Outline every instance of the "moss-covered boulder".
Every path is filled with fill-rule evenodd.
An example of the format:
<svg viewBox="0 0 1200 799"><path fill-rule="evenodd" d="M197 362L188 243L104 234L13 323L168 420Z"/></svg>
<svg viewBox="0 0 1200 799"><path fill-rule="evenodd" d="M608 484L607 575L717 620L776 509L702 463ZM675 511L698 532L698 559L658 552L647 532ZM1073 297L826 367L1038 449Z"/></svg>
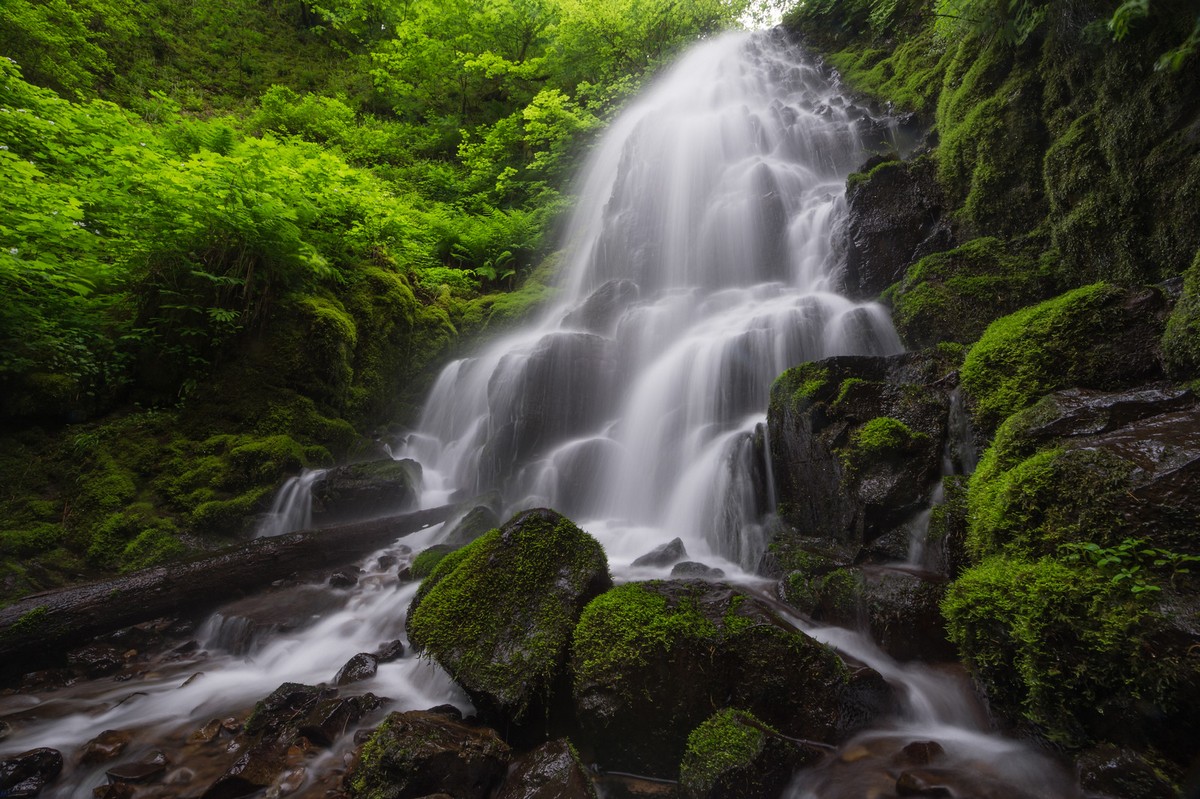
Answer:
<svg viewBox="0 0 1200 799"><path fill-rule="evenodd" d="M407 633L413 645L438 662L469 694L482 714L513 724L538 716L530 708L547 709L563 680L572 631L585 605L611 585L605 553L597 541L560 514L545 508L522 512L505 524L443 559L426 578L407 616Z"/></svg>
<svg viewBox="0 0 1200 799"><path fill-rule="evenodd" d="M810 748L804 748L796 742L781 735L749 713L731 709L724 709L709 717L689 734L686 751L680 767L680 791L683 799L754 799L780 795L800 767L819 758L820 752Z"/></svg>
<svg viewBox="0 0 1200 799"><path fill-rule="evenodd" d="M1162 376L1158 347L1165 323L1166 302L1161 292L1155 288L1129 289L1098 282L1004 317L992 323L967 354L961 369L961 383L973 403L973 417L982 430L991 431L1010 414L1027 407L1047 393L1069 387L1112 389L1136 385Z"/></svg>
<svg viewBox="0 0 1200 799"><path fill-rule="evenodd" d="M1163 356L1168 373L1176 379L1191 380L1200 378L1200 250L1195 260L1184 276L1182 292L1168 320L1162 341Z"/></svg>
<svg viewBox="0 0 1200 799"><path fill-rule="evenodd" d="M893 530L920 511L940 473L953 381L946 376L954 368L936 353L911 353L889 357L837 357L801 365L782 374L772 387L768 416L770 453L781 517L803 536L833 539L857 547Z"/></svg>
<svg viewBox="0 0 1200 799"><path fill-rule="evenodd" d="M323 478L315 483L312 490L314 523L321 525L333 524L405 511L416 507L422 487L422 469L419 463L409 459L397 460L387 459L340 466L329 470Z"/></svg>
<svg viewBox="0 0 1200 799"><path fill-rule="evenodd" d="M822 741L838 740L888 707L892 696L877 674L867 668L853 676L832 650L790 627L764 603L725 584L694 581L658 581L624 584L600 596L587 607L575 631L572 652L575 712L579 723L603 767L674 778L685 749L688 734L706 718L714 704L747 710L788 735Z"/></svg>
<svg viewBox="0 0 1200 799"><path fill-rule="evenodd" d="M444 794L460 799L488 799L503 779L512 756L510 749L493 729L466 724L457 715L428 711L392 712L363 745L355 762L345 775L343 786L354 799L416 799L435 794Z"/></svg>
<svg viewBox="0 0 1200 799"><path fill-rule="evenodd" d="M846 255L843 288L849 297L871 300L902 277L909 266L923 256L953 246L953 237L942 217L943 200L933 159L926 155L911 162L881 156L869 160L860 171L851 175L846 186L847 217L844 229Z"/></svg>
<svg viewBox="0 0 1200 799"><path fill-rule="evenodd" d="M1011 253L999 239L987 237L974 240L955 249L926 256L909 268L899 282L890 287L886 295L893 309L893 320L903 341L911 347L933 346L941 342L974 343L990 322L1055 293L1049 270L1030 257Z"/></svg>

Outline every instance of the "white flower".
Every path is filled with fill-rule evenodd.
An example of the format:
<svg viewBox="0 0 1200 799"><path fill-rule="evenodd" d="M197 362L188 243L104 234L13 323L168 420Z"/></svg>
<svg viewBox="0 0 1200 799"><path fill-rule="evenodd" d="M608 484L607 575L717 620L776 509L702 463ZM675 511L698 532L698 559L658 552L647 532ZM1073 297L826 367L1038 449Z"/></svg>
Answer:
<svg viewBox="0 0 1200 799"><path fill-rule="evenodd" d="M15 247L13 247L9 249L9 253L14 256L20 255L19 254L19 249Z"/></svg>

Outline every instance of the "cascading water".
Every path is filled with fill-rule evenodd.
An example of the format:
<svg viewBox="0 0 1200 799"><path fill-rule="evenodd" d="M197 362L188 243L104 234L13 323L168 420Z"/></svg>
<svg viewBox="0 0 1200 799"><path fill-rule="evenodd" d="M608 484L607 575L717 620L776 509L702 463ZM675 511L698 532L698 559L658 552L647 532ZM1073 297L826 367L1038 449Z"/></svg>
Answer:
<svg viewBox="0 0 1200 799"><path fill-rule="evenodd" d="M435 384L419 427L396 453L424 465L426 507L459 492L500 491L509 510L545 504L568 514L603 542L616 575L643 576L630 562L669 538L681 537L693 557L716 560L743 574L756 564L766 541L761 525L772 509L763 424L770 382L784 369L803 361L841 354L890 354L902 349L885 311L875 305L854 303L836 294L834 229L842 212L845 176L866 157L865 135L880 128L864 111L846 105L831 75L807 62L779 35L726 36L699 45L611 125L585 170L557 302L539 320L481 353L449 365ZM404 613L415 591L373 555L355 588L314 598L315 589L298 587L263 601L284 607L289 624L281 626L259 607L230 606L200 629L198 646L208 654L162 661L135 682L91 681L58 692L0 697L0 716L11 720L21 747L54 746L70 754L106 728L135 730L127 758L172 745L173 757L194 758L187 736L213 718L244 711L284 682L327 683L348 658L403 635ZM898 667L845 631L811 631L904 686L910 701L898 734L936 736L962 752L1021 765L1017 746L986 735L954 707L940 708L931 674ZM439 669L424 660L403 658L356 686L393 699L387 710L422 708L449 701L467 709L467 699ZM103 767L83 766L69 757L66 774L44 796L82 796L103 781ZM272 531L303 524L306 491L319 474L297 477L290 515L281 493ZM862 796L826 788L843 776L816 771L791 789L795 797ZM197 761L175 761L166 779L201 787ZM415 549L435 543L443 532L433 527L405 540ZM348 749L352 729L338 746Z"/></svg>
<svg viewBox="0 0 1200 799"><path fill-rule="evenodd" d="M287 479L276 494L271 507L258 526L255 532L256 537L275 536L294 531L312 528L312 485L325 476L327 470L321 469L311 470L305 469L299 475Z"/></svg>
<svg viewBox="0 0 1200 799"><path fill-rule="evenodd" d="M754 444L774 377L797 362L841 354L891 354L902 348L885 312L876 305L855 303L835 294L833 230L842 212L845 178L865 157L864 134L879 127L864 111L845 104L830 74L804 60L777 35L731 35L705 43L691 52L618 119L596 148L582 177L579 206L569 227L568 256L557 301L534 325L448 367L435 385L407 454L454 487L474 492L500 489L511 511L545 504L575 517L603 542L616 569L663 541L679 535L693 555L720 559L747 570L755 565L765 545L760 523L771 508L762 488L763 450Z"/></svg>

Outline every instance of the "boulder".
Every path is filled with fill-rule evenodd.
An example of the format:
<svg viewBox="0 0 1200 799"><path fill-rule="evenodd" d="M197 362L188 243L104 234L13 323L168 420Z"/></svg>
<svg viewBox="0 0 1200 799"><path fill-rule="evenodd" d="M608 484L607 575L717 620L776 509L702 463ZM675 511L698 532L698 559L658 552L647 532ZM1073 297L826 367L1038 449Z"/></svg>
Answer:
<svg viewBox="0 0 1200 799"><path fill-rule="evenodd" d="M844 231L845 260L844 293L853 299L874 300L885 289L902 278L907 268L921 257L953 246L953 238L948 225L942 219L943 198L937 179L936 164L930 156L908 162L878 156L869 161L848 180L846 197L847 215Z"/></svg>
<svg viewBox="0 0 1200 799"><path fill-rule="evenodd" d="M873 640L887 653L897 660L949 661L956 658L956 650L948 639L940 609L940 603L946 592L946 581L937 575L894 569L870 568L864 570L863 603L868 629Z"/></svg>
<svg viewBox="0 0 1200 799"><path fill-rule="evenodd" d="M0 762L0 795L10 797L33 797L38 795L46 785L53 781L61 772L64 764L63 757L59 751L51 748L38 748L23 752Z"/></svg>
<svg viewBox="0 0 1200 799"><path fill-rule="evenodd" d="M724 571L719 568L709 566L705 564L693 561L683 561L674 565L671 571L671 577L681 579L703 579L716 580L724 577Z"/></svg>
<svg viewBox="0 0 1200 799"><path fill-rule="evenodd" d="M405 621L410 642L438 662L469 693L480 714L517 725L527 717L537 719L531 709L552 701L564 677L571 634L586 603L612 585L603 548L595 539L552 510L536 509L520 513L504 525L443 559L420 587Z"/></svg>
<svg viewBox="0 0 1200 799"><path fill-rule="evenodd" d="M650 567L661 568L673 565L687 557L686 549L681 539L677 537L670 541L637 558L631 563L631 567Z"/></svg>
<svg viewBox="0 0 1200 799"><path fill-rule="evenodd" d="M132 733L126 730L105 730L85 744L79 759L81 765L90 765L102 763L115 759L123 752L133 738Z"/></svg>
<svg viewBox="0 0 1200 799"><path fill-rule="evenodd" d="M743 711L724 709L706 720L688 735L687 748L680 767L680 794L685 799L756 799L781 795L798 769L820 758L822 750L815 747L807 747L782 735L750 714Z"/></svg>
<svg viewBox="0 0 1200 799"><path fill-rule="evenodd" d="M573 328L605 336L612 333L620 317L630 305L638 300L640 292L636 282L624 279L616 279L605 282L563 318L562 325L567 328Z"/></svg>
<svg viewBox="0 0 1200 799"><path fill-rule="evenodd" d="M334 679L334 683L339 687L374 677L377 671L379 660L375 655L367 653L358 653L351 658L338 672Z"/></svg>
<svg viewBox="0 0 1200 799"><path fill-rule="evenodd" d="M405 648L403 642L398 639L383 644L372 654L378 663L390 663L403 657L405 653Z"/></svg>
<svg viewBox="0 0 1200 799"><path fill-rule="evenodd" d="M565 739L558 739L544 744L518 758L512 763L502 786L495 795L493 799L596 799L597 794L589 773L572 745Z"/></svg>
<svg viewBox="0 0 1200 799"><path fill-rule="evenodd" d="M1172 784L1169 767L1130 749L1109 745L1102 745L1083 751L1076 760L1081 786L1094 799L1122 799L1129 796L1138 799L1175 799L1180 795Z"/></svg>
<svg viewBox="0 0 1200 799"><path fill-rule="evenodd" d="M410 459L398 460L385 459L341 466L329 469L324 478L312 486L312 517L314 525L323 526L407 511L416 507L422 485L422 470L420 464Z"/></svg>
<svg viewBox="0 0 1200 799"><path fill-rule="evenodd" d="M356 760L346 774L343 785L351 797L387 796L391 799L414 799L443 792L458 799L487 799L504 777L511 758L511 750L492 729L471 726L448 715L425 711L390 714L363 745Z"/></svg>
<svg viewBox="0 0 1200 799"><path fill-rule="evenodd" d="M470 543L488 531L497 528L501 520L494 509L485 505L476 505L463 516L451 529L441 543L453 550Z"/></svg>
<svg viewBox="0 0 1200 799"><path fill-rule="evenodd" d="M95 678L115 673L121 669L124 664L122 652L115 647L107 644L93 644L71 651L67 656L68 663L73 667L89 678Z"/></svg>
<svg viewBox="0 0 1200 799"><path fill-rule="evenodd" d="M845 356L806 363L784 372L772 386L768 417L770 455L781 518L800 535L839 542L856 549L907 522L927 506L929 492L941 473L953 378L948 365L934 352L881 357Z"/></svg>
<svg viewBox="0 0 1200 799"><path fill-rule="evenodd" d="M579 723L604 768L674 778L683 755L688 734L705 719L713 706L727 705L746 709L787 735L827 742L835 741L889 706L890 696L873 696L869 690L852 690L852 676L832 650L787 625L767 604L726 584L687 580L624 584L609 591L588 605L575 631L572 652L575 712Z"/></svg>

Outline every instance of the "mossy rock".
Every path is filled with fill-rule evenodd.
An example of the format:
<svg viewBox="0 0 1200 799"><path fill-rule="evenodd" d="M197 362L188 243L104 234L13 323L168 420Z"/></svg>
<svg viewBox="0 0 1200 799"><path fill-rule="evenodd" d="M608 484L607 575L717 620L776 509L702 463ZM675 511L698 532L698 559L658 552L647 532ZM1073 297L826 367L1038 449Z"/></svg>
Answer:
<svg viewBox="0 0 1200 799"><path fill-rule="evenodd" d="M683 799L759 799L763 797L781 795L797 769L819 757L817 752L803 749L749 713L732 709L724 709L709 717L689 734L685 753L680 768L680 791Z"/></svg>
<svg viewBox="0 0 1200 799"><path fill-rule="evenodd" d="M511 724L525 721L532 708L547 709L564 673L572 632L585 604L612 584L601 544L561 515L544 508L520 513L509 522L441 561L423 586L407 616L408 639L443 667L470 695L481 712Z"/></svg>
<svg viewBox="0 0 1200 799"><path fill-rule="evenodd" d="M414 580L423 580L431 575L435 568L454 550L449 545L436 545L423 550L414 557L411 564L409 575Z"/></svg>
<svg viewBox="0 0 1200 799"><path fill-rule="evenodd" d="M721 703L751 712L790 735L825 741L838 740L883 708L855 690L849 673L831 649L788 627L769 607L725 584L694 581L655 581L621 585L589 603L575 631L572 655L575 712L581 727L595 748L597 760L606 767L674 778L684 752L688 733L705 719L708 708Z"/></svg>
<svg viewBox="0 0 1200 799"><path fill-rule="evenodd" d="M494 799L597 799L597 793L589 771L574 746L566 739L558 739L545 743L515 759L510 766L504 783L494 795Z"/></svg>
<svg viewBox="0 0 1200 799"><path fill-rule="evenodd" d="M1162 341L1162 348L1165 365L1170 376L1179 380L1200 380L1200 250L1184 277L1182 291L1167 322Z"/></svg>
<svg viewBox="0 0 1200 799"><path fill-rule="evenodd" d="M994 321L968 353L960 371L963 388L971 399L974 420L983 431L992 431L1008 416L1030 405L1045 394L1067 387L1110 389L1133 385L1161 376L1157 347L1165 322L1165 299L1157 289L1132 290L1097 282Z"/></svg>
<svg viewBox="0 0 1200 799"><path fill-rule="evenodd" d="M503 779L512 756L510 749L493 729L467 725L455 716L433 712L412 711L405 713L392 712L375 730L363 745L358 758L344 777L344 787L354 799L412 799L442 793L461 799L487 799Z"/></svg>
<svg viewBox="0 0 1200 799"><path fill-rule="evenodd" d="M386 458L378 460L341 466L330 469L312 488L314 524L324 525L333 524L406 511L416 507L423 484L423 471L419 463L410 459L396 460Z"/></svg>
<svg viewBox="0 0 1200 799"><path fill-rule="evenodd" d="M1196 421L1197 398L1186 389L1159 387L1116 392L1073 390L1049 395L1034 406L1009 418L999 430L969 483L967 549L976 560L1002 552L1030 557L1055 555L1061 546L1088 543L1110 548L1127 539L1143 539L1151 545L1182 553L1197 552L1194 519L1200 516L1200 428Z"/></svg>
<svg viewBox="0 0 1200 799"><path fill-rule="evenodd" d="M1031 560L994 556L964 573L950 588L942 606L950 637L987 691L992 708L1008 718L1030 721L1050 740L1070 746L1083 746L1103 740L1144 745L1147 741L1185 760L1191 756L1178 741L1200 710L1200 670L1187 652L1200 641L1194 631L1198 617L1195 602L1184 608L1151 605L1096 569L1046 558Z"/></svg>
<svg viewBox="0 0 1200 799"><path fill-rule="evenodd" d="M926 256L908 269L902 280L891 287L885 295L893 309L893 320L902 339L911 347L933 346L941 342L974 343L991 321L1053 294L1051 276L1035 259L1010 253L999 239L982 237L952 250Z"/></svg>

